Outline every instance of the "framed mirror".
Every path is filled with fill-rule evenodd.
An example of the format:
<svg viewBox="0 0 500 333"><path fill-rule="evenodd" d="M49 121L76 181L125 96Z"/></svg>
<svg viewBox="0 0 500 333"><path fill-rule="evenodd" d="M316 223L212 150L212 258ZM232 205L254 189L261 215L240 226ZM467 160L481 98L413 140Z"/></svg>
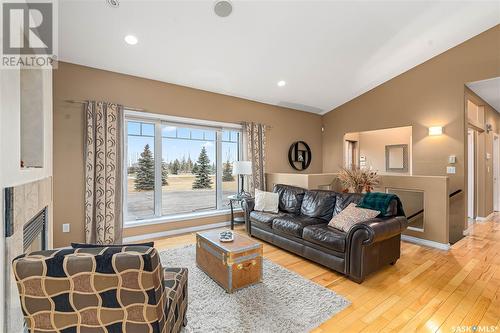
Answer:
<svg viewBox="0 0 500 333"><path fill-rule="evenodd" d="M408 144L401 144L397 145L385 145L386 168L386 172L399 172L404 173L408 172Z"/></svg>

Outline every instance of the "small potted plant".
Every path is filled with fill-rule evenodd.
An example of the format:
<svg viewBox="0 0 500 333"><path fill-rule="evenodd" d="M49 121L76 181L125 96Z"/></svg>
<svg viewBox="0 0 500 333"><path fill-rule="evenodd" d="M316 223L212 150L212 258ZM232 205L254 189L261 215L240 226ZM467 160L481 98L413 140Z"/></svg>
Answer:
<svg viewBox="0 0 500 333"><path fill-rule="evenodd" d="M342 167L338 175L338 177L344 189L344 192L354 191L355 193L370 192L374 189L374 187L380 183L379 175L374 171L363 169L356 167L348 168Z"/></svg>

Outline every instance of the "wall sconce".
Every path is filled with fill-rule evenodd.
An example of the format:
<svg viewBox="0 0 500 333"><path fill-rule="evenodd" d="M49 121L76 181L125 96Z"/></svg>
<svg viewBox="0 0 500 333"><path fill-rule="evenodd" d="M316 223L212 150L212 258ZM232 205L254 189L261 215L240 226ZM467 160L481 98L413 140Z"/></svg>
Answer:
<svg viewBox="0 0 500 333"><path fill-rule="evenodd" d="M435 126L433 127L429 127L428 130L429 132L429 136L438 136L443 134L443 127L441 126Z"/></svg>

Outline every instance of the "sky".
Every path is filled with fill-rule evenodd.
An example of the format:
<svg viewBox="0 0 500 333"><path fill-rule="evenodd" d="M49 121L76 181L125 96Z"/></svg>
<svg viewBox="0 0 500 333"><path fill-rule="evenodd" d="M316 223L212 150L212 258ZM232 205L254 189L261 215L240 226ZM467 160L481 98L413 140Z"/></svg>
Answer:
<svg viewBox="0 0 500 333"><path fill-rule="evenodd" d="M164 161L169 162L179 159L191 157L193 164L197 160L203 145L206 149L211 163L215 163L215 131L210 131L199 129L192 129L169 126L164 126L162 132L162 156ZM146 144L150 144L150 148L154 153L154 125L152 124L134 122L128 121L128 165L135 164ZM226 162L227 158L231 161L237 159L237 142L236 144L237 136L236 132L223 131L222 154L222 160Z"/></svg>

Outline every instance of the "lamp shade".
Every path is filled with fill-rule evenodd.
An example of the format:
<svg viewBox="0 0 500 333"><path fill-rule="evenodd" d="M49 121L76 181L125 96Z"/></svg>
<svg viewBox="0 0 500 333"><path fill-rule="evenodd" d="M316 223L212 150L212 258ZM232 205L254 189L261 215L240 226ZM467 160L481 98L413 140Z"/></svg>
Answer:
<svg viewBox="0 0 500 333"><path fill-rule="evenodd" d="M233 164L233 169L232 174L235 175L251 175L252 173L252 163L249 161L234 161Z"/></svg>

